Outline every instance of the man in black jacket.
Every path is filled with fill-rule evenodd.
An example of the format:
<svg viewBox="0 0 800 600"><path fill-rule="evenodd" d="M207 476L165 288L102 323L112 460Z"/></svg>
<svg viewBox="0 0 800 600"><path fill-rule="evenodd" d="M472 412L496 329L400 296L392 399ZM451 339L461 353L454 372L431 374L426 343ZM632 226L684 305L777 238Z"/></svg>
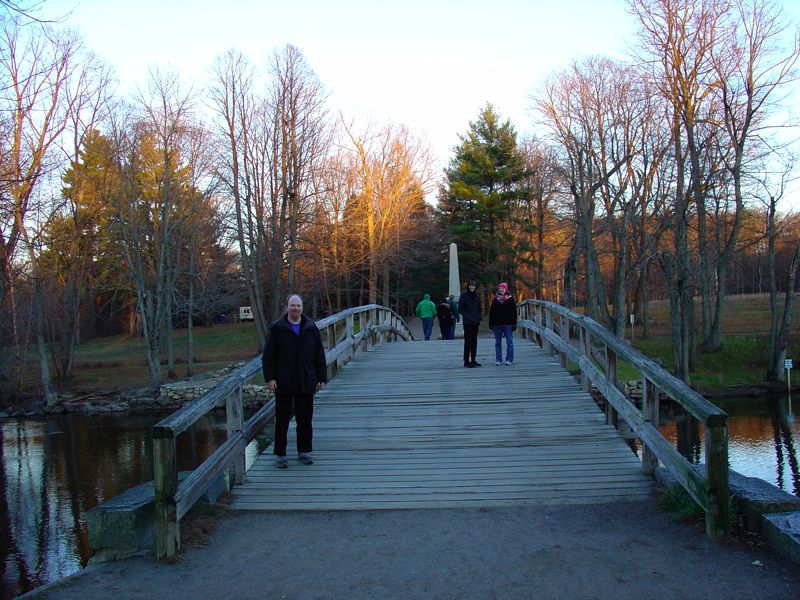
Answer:
<svg viewBox="0 0 800 600"><path fill-rule="evenodd" d="M294 411L297 428L297 448L299 460L305 464L313 464L312 453L312 442L313 394L324 387L327 380L327 366L320 333L314 321L303 315L303 304L299 294L288 297L286 314L269 325L262 360L264 378L270 390L274 393L276 405L274 443L273 453L276 457L276 467L288 468L286 453L288 428Z"/></svg>

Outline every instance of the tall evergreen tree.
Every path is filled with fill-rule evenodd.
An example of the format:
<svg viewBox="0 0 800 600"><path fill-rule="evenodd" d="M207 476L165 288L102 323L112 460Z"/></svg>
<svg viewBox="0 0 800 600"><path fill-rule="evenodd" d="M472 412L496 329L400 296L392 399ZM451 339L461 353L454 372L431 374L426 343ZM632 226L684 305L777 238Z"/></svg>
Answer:
<svg viewBox="0 0 800 600"><path fill-rule="evenodd" d="M491 104L487 104L480 112L476 121L470 123L468 132L460 138L461 144L455 148L455 155L446 170L447 183L440 193L439 205L441 215L459 249L459 262L463 274L487 282L514 278L516 267L514 247L514 207L523 194L521 184L525 176L525 164L517 145L516 132L509 119L503 122Z"/></svg>

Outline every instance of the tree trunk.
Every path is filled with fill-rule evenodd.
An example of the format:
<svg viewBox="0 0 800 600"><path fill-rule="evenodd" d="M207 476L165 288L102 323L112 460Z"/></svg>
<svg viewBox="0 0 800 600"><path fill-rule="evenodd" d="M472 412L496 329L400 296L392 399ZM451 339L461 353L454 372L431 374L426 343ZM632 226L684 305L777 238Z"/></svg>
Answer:
<svg viewBox="0 0 800 600"><path fill-rule="evenodd" d="M45 317L43 291L41 285L41 281L37 278L34 283L34 319L35 323L38 353L40 367L42 391L48 408L57 404L58 397L52 386L48 360L47 344L45 339L44 330Z"/></svg>
<svg viewBox="0 0 800 600"><path fill-rule="evenodd" d="M193 341L193 326L194 306L195 268L194 245L190 243L189 254L189 284L187 310L187 348L186 371L186 376L190 377L194 374L193 369L194 352Z"/></svg>
<svg viewBox="0 0 800 600"><path fill-rule="evenodd" d="M776 380L782 376L782 364L779 372L774 368L778 363L778 319L777 296L777 287L775 267L776 238L775 229L775 199L771 196L768 211L767 233L768 243L768 249L767 266L769 285L770 311L770 327L769 331L767 380Z"/></svg>

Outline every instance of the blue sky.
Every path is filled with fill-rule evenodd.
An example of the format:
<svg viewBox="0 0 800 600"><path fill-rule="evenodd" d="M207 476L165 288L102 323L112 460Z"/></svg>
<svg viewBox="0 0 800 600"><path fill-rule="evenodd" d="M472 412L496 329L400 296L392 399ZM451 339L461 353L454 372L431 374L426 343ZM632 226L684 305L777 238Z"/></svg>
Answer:
<svg viewBox="0 0 800 600"><path fill-rule="evenodd" d="M289 43L298 47L329 93L332 109L342 111L347 118L402 124L428 139L443 168L459 138L488 101L522 133L530 129L529 98L549 74L568 66L571 61L594 53L623 58L633 40L633 21L626 11L624 0L425 0L385 1L373 0L114 0L45 0L44 12L57 14L73 10L65 23L80 30L88 46L115 69L124 94L145 83L149 67L175 68L187 83L202 88L214 59L232 47L242 51L253 63L262 64L272 51ZM783 0L785 13L800 22L800 0Z"/></svg>
<svg viewBox="0 0 800 600"><path fill-rule="evenodd" d="M145 82L149 67L174 67L188 82L201 86L214 59L231 47L243 51L253 62L262 64L271 51L290 42L300 49L331 95L331 104L347 116L404 124L430 140L433 149L443 160L486 103L490 102L521 131L528 128L529 95L549 72L589 53L622 54L629 21L622 1L566 0L561 2L496 0L491 2L415 0L401 2L296 0L249 2L242 0L142 0L131 2L47 0L45 10L59 13L75 7L66 23L81 30L88 47L113 66L126 92Z"/></svg>

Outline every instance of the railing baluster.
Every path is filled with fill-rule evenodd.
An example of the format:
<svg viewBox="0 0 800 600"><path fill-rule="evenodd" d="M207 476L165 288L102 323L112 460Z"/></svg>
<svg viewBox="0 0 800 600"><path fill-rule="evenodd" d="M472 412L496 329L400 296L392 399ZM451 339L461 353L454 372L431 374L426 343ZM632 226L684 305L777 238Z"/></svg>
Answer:
<svg viewBox="0 0 800 600"><path fill-rule="evenodd" d="M587 358L587 360L591 361L591 344L589 331L581 324L579 329L580 333L580 353ZM585 372L581 369L581 385L584 390L588 392L590 389L591 384Z"/></svg>
<svg viewBox="0 0 800 600"><path fill-rule="evenodd" d="M724 419L719 420L711 418L705 422L706 475L708 486L708 509L705 516L706 531L712 539L720 539L726 536L730 527L729 473L728 456L728 436L727 425Z"/></svg>
<svg viewBox="0 0 800 600"><path fill-rule="evenodd" d="M156 524L156 559L174 560L179 548L180 537L175 500L178 484L175 450L175 438L171 436L154 438L153 443L154 473L154 505Z"/></svg>
<svg viewBox="0 0 800 600"><path fill-rule="evenodd" d="M243 417L243 392L241 383L226 399L226 427L227 437L230 438L237 432L242 430L244 420ZM228 471L228 490L232 489L233 485L240 485L244 483L245 479L245 456L242 452L235 460Z"/></svg>
<svg viewBox="0 0 800 600"><path fill-rule="evenodd" d="M568 317L562 314L560 317L560 335L566 344L570 344L570 321ZM567 369L569 360L569 358L566 352L560 352L560 364L563 369Z"/></svg>
<svg viewBox="0 0 800 600"><path fill-rule="evenodd" d="M604 345L605 351L605 367L606 377L614 387L619 387L617 379L617 355L608 345ZM606 401L606 423L613 425L616 429L618 426L618 413L610 403Z"/></svg>
<svg viewBox="0 0 800 600"><path fill-rule="evenodd" d="M645 422L650 423L657 429L659 425L659 404L658 391L651 381L644 377L643 386L642 411ZM658 467L658 458L649 446L642 439L642 462L644 474L653 475Z"/></svg>

